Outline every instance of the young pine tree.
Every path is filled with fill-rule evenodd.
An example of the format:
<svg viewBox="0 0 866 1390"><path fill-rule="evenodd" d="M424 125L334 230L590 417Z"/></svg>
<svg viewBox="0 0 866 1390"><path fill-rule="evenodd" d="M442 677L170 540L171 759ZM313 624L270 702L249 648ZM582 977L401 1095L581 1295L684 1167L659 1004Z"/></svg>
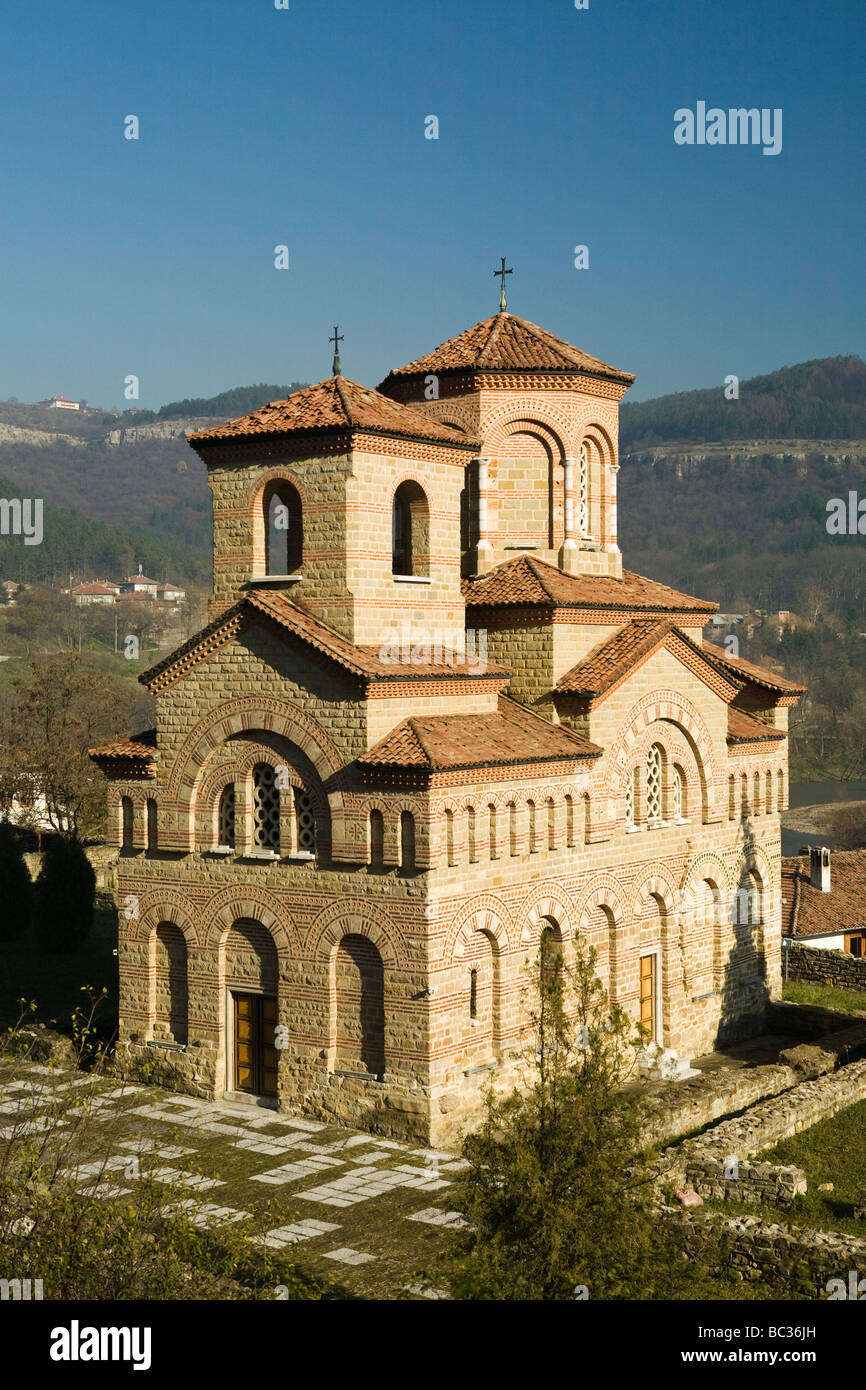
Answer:
<svg viewBox="0 0 866 1390"><path fill-rule="evenodd" d="M19 839L12 825L6 820L0 822L0 920L0 941L9 941L21 935L30 923L33 905L33 885L21 851Z"/></svg>
<svg viewBox="0 0 866 1390"><path fill-rule="evenodd" d="M58 837L47 842L41 870L35 886L34 919L36 938L43 950L50 952L74 953L91 929L95 894L95 874L78 839Z"/></svg>
<svg viewBox="0 0 866 1390"><path fill-rule="evenodd" d="M635 1068L636 1029L620 1008L610 1006L595 970L595 954L578 938L573 966L566 966L559 943L545 931L536 971L525 1087L499 1100L489 1093L482 1126L464 1140L463 1154L470 1164L449 1200L469 1224L452 1237L444 1266L434 1276L458 1299L524 1300L641 1299L672 1297L688 1268L665 1224L653 1213L657 1197L642 1160L642 1107L639 1093L626 1085Z"/></svg>

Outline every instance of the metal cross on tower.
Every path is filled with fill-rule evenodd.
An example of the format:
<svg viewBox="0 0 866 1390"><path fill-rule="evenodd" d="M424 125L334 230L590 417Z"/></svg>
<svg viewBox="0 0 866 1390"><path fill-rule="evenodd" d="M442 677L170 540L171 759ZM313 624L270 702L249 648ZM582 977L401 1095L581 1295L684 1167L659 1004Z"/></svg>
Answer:
<svg viewBox="0 0 866 1390"><path fill-rule="evenodd" d="M506 269L506 257L501 257L501 269L493 271L494 275L501 278L500 312L505 312L507 305L505 283L505 275L514 273L512 268Z"/></svg>
<svg viewBox="0 0 866 1390"><path fill-rule="evenodd" d="M329 338L329 342L334 342L334 355L332 367L332 375L337 376L341 375L341 366L338 343L344 340L344 335L338 334L338 326L335 324L334 333Z"/></svg>

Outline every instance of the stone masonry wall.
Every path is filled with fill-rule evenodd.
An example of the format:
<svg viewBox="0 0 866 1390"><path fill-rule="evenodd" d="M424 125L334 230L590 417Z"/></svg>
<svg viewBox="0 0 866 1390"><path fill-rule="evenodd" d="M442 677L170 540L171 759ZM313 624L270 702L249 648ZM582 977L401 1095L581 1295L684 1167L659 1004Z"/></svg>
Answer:
<svg viewBox="0 0 866 1390"><path fill-rule="evenodd" d="M866 959L858 959L844 951L820 949L816 947L793 944L785 948L788 978L840 988L866 991Z"/></svg>

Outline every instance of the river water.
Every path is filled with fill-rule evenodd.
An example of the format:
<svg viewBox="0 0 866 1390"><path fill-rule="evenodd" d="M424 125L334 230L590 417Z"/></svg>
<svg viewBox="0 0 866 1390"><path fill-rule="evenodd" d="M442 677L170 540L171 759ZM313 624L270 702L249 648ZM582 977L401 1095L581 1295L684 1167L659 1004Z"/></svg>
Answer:
<svg viewBox="0 0 866 1390"><path fill-rule="evenodd" d="M789 804L792 809L806 806L855 801L866 801L866 780L842 782L829 781L815 782L791 783L789 787ZM834 849L833 836L811 834L807 831L787 830L783 829L781 839L783 855L796 855L801 845L826 844Z"/></svg>

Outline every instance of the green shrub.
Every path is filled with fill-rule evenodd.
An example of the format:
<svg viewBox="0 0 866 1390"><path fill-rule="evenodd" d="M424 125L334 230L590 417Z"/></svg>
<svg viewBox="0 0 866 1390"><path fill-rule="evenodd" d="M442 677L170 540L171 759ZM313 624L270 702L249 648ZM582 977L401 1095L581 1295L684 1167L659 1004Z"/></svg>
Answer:
<svg viewBox="0 0 866 1390"><path fill-rule="evenodd" d="M57 953L74 953L85 939L92 926L95 895L95 874L78 840L59 837L47 843L40 873L35 886L34 923L37 941L45 951Z"/></svg>
<svg viewBox="0 0 866 1390"><path fill-rule="evenodd" d="M2 898L0 905L0 941L8 941L20 936L27 928L30 922L33 908L33 885L23 857L18 836L8 821L1 821L0 826L0 891Z"/></svg>

